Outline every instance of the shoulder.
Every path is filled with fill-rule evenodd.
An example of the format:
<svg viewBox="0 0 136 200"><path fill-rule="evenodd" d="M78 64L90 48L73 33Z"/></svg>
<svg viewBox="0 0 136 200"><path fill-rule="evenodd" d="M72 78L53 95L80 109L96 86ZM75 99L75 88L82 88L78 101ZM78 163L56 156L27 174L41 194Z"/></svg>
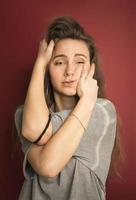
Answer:
<svg viewBox="0 0 136 200"><path fill-rule="evenodd" d="M102 116L108 120L116 120L116 114L117 116L115 105L108 99L102 98L98 98L96 102L96 104L94 109L95 113L96 113Z"/></svg>
<svg viewBox="0 0 136 200"><path fill-rule="evenodd" d="M19 105L15 111L14 116L15 124L18 132L19 134L20 130L22 124L22 120L23 108L25 106L21 105L20 106Z"/></svg>
<svg viewBox="0 0 136 200"><path fill-rule="evenodd" d="M14 114L15 120L16 120L22 116L24 105L21 105L17 107Z"/></svg>
<svg viewBox="0 0 136 200"><path fill-rule="evenodd" d="M96 102L96 106L99 107L100 107L107 110L109 112L111 112L116 113L116 109L114 104L113 103L113 102L108 99L102 98L98 98Z"/></svg>
<svg viewBox="0 0 136 200"><path fill-rule="evenodd" d="M15 116L21 114L23 111L24 105L21 105L17 107L15 111Z"/></svg>

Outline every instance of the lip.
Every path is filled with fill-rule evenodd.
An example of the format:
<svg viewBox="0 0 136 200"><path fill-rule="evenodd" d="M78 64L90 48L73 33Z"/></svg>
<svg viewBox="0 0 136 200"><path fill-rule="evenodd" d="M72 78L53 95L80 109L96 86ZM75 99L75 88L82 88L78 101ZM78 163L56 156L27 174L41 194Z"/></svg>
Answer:
<svg viewBox="0 0 136 200"><path fill-rule="evenodd" d="M75 86L76 80L72 80L70 81L66 81L62 82L63 85L69 87L73 86L74 84Z"/></svg>
<svg viewBox="0 0 136 200"><path fill-rule="evenodd" d="M72 83L76 81L77 80L72 80L68 81L64 81L61 83Z"/></svg>

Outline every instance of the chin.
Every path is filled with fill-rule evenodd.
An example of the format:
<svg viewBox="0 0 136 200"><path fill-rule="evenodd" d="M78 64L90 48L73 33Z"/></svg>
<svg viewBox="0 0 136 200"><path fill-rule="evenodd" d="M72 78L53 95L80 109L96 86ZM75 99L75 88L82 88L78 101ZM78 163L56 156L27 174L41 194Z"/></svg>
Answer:
<svg viewBox="0 0 136 200"><path fill-rule="evenodd" d="M77 94L76 89L69 88L67 89L63 90L65 89L61 90L55 92L59 93L59 95L67 96L71 97L69 96L76 96Z"/></svg>
<svg viewBox="0 0 136 200"><path fill-rule="evenodd" d="M76 91L69 91L67 92L62 92L63 95L68 96L75 96L76 95Z"/></svg>

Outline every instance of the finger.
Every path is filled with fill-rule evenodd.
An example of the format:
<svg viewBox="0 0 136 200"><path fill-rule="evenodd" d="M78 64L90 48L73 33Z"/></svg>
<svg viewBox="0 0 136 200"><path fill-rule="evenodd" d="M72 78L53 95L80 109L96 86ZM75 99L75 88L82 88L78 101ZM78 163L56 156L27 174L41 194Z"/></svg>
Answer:
<svg viewBox="0 0 136 200"><path fill-rule="evenodd" d="M81 73L80 78L85 79L87 76L87 70L86 66L83 66L82 69Z"/></svg>
<svg viewBox="0 0 136 200"><path fill-rule="evenodd" d="M42 39L40 42L40 47L43 51L44 50L47 48L47 41L46 43L45 39Z"/></svg>
<svg viewBox="0 0 136 200"><path fill-rule="evenodd" d="M53 51L55 44L53 40L51 40L45 52L47 62L48 64L51 60L53 53Z"/></svg>
<svg viewBox="0 0 136 200"><path fill-rule="evenodd" d="M48 49L49 53L52 53L53 49L55 45L54 41L52 40L51 40L47 48L47 51Z"/></svg>
<svg viewBox="0 0 136 200"><path fill-rule="evenodd" d="M92 63L91 68L88 74L89 77L93 78L95 71L95 65L96 64Z"/></svg>

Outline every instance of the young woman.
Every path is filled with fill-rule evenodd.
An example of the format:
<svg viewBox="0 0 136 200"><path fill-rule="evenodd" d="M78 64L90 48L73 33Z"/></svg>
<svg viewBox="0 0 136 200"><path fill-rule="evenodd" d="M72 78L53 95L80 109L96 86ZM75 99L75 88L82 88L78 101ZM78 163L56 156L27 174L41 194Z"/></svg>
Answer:
<svg viewBox="0 0 136 200"><path fill-rule="evenodd" d="M25 153L23 168L25 179L19 198L21 200L31 199L37 200L104 200L106 195L105 189L105 185L111 161L112 153L115 142L116 134L116 113L114 105L104 97L103 81L99 66L97 51L93 38L85 33L83 28L72 17L57 17L49 26L45 37L40 43L38 54L33 70L25 101L24 105L18 108L15 114L15 123L21 140L23 152Z"/></svg>

